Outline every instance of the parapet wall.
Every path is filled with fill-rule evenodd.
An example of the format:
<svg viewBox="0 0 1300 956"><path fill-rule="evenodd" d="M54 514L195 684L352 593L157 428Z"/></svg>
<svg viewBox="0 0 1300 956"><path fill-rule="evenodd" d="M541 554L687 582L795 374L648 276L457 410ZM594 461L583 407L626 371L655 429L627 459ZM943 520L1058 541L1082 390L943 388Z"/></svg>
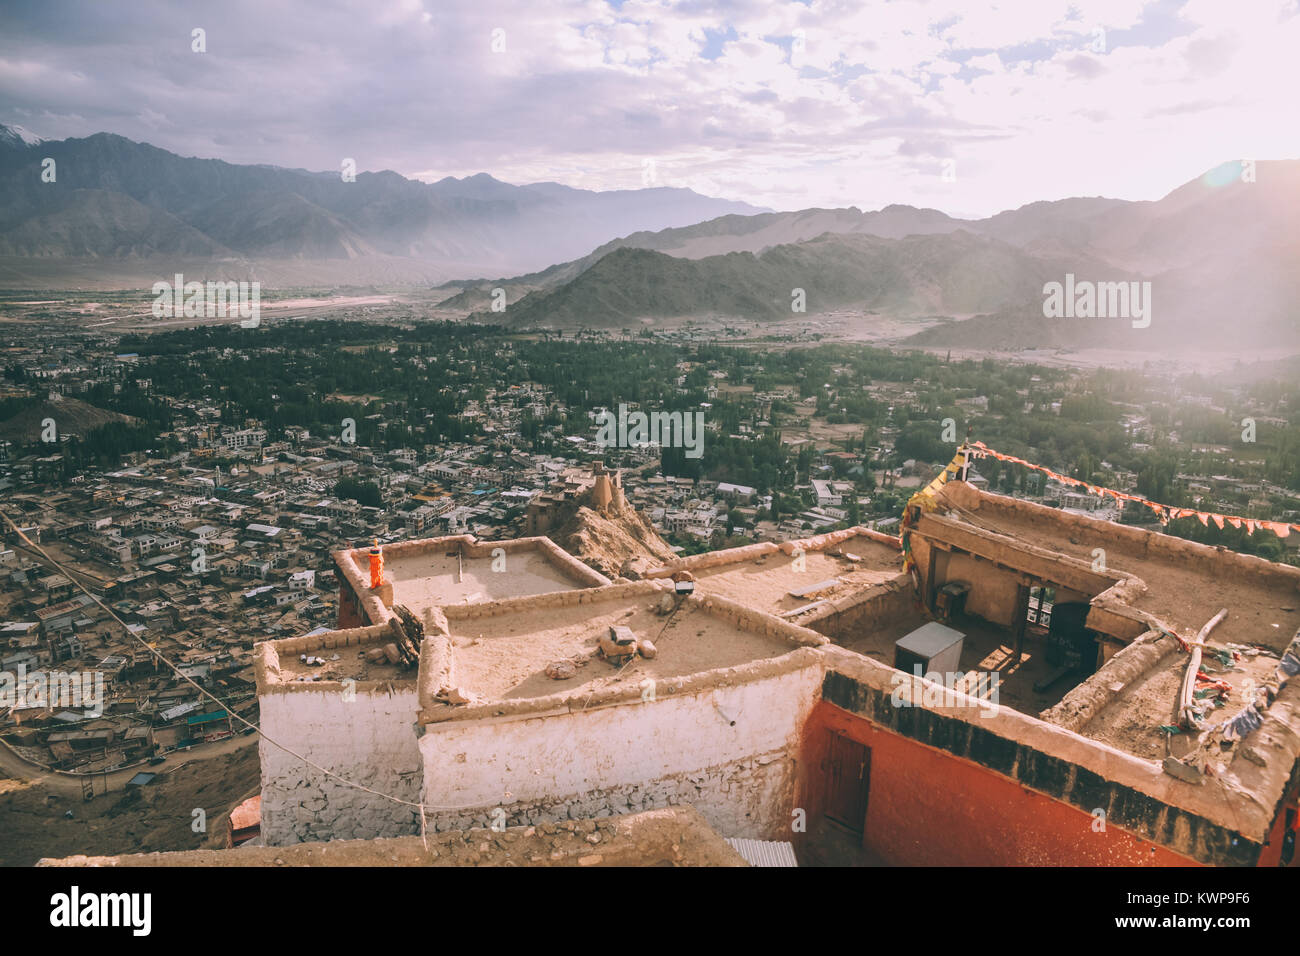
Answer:
<svg viewBox="0 0 1300 956"><path fill-rule="evenodd" d="M1117 541L1151 560L1177 564L1187 570L1212 576L1219 580L1248 580L1273 586L1282 585L1300 589L1300 568L1268 561L1259 557L1186 540L1178 537L1063 511L1038 504L974 489L962 482L949 482L941 493L943 498L964 509L992 516L1003 514L1012 516L1048 533L1059 534L1066 528L1076 544L1086 547L1114 547Z"/></svg>
<svg viewBox="0 0 1300 956"><path fill-rule="evenodd" d="M645 572L644 577L649 579L670 577L679 570L695 571L733 564L740 564L763 556L780 552L788 556L800 551L807 553L827 550L855 537L863 537L891 547L896 550L901 550L901 542L899 538L860 526L802 539L782 542L761 542L723 550L706 552L670 561L658 568Z"/></svg>
<svg viewBox="0 0 1300 956"><path fill-rule="evenodd" d="M455 548L463 549L468 558L489 558L497 548L508 554L534 550L580 588L589 588L610 585L610 580L565 551L548 538L540 536L494 541L481 541L472 535L462 534L399 542L382 546L385 559L397 559ZM340 585L340 623L352 623L342 617L345 611L355 608L355 612L366 621L383 624L395 615L376 592L369 587L369 572L357 559L366 555L366 549L341 549L331 553L342 578Z"/></svg>
<svg viewBox="0 0 1300 956"><path fill-rule="evenodd" d="M818 609L802 619L802 625L826 635L833 640L842 641L863 633L877 630L893 622L906 619L917 613L919 604L911 574L903 572L890 580L855 594L828 602L826 607Z"/></svg>
<svg viewBox="0 0 1300 956"><path fill-rule="evenodd" d="M866 719L885 730L976 764L1089 814L1103 809L1107 823L1191 859L1218 864L1251 865L1257 860L1289 768L1260 772L1269 780L1248 788L1191 784L1164 773L1158 761L1139 758L1050 723L1003 706L990 715L980 701L957 694L952 705L900 708L893 703L897 670L832 645L821 650L828 668L821 696L828 703Z"/></svg>
<svg viewBox="0 0 1300 956"><path fill-rule="evenodd" d="M671 590L671 586L664 582L642 581L611 585L607 580L605 584L577 590L558 591L468 604L446 605L441 609L448 622L527 613L532 610L560 608L618 600L637 595L663 593Z"/></svg>
<svg viewBox="0 0 1300 956"><path fill-rule="evenodd" d="M394 639L389 625L380 624L292 638L260 642L254 645L254 670L259 697L275 694L294 693L311 690L339 694L349 693L353 690L385 691L392 686L414 685L416 677L414 673L397 680L363 681L324 680L303 682L284 679L280 663L283 658L328 651L340 652L347 648L354 648L360 651L389 643Z"/></svg>
<svg viewBox="0 0 1300 956"><path fill-rule="evenodd" d="M1118 696L1115 687L1123 687L1155 668L1165 657L1178 651L1180 646L1175 639L1156 630L1148 631L1113 655L1099 670L1067 693L1058 703L1041 714L1041 719L1076 732L1082 731L1091 719Z"/></svg>
<svg viewBox="0 0 1300 956"><path fill-rule="evenodd" d="M801 539L782 542L779 547L788 555L797 551L810 552L823 551L856 537L863 537L888 546L901 552L901 539L863 526L854 527Z"/></svg>
<svg viewBox="0 0 1300 956"><path fill-rule="evenodd" d="M772 615L758 611L731 598L722 595L714 594L701 597L693 596L688 600L698 603L715 615L742 629L787 641L794 645L815 647L829 642L827 638L805 626L795 624Z"/></svg>
<svg viewBox="0 0 1300 956"><path fill-rule="evenodd" d="M667 578L681 570L694 571L752 560L765 555L777 553L781 548L774 542L761 542L733 548L703 553L673 560L658 568L647 571L643 576L648 579Z"/></svg>
<svg viewBox="0 0 1300 956"><path fill-rule="evenodd" d="M467 546L467 556L479 558L491 557L495 549L503 549L507 554L532 550L538 551L547 561L583 587L599 587L611 584L610 579L567 552L548 537L536 536L498 541L475 541Z"/></svg>

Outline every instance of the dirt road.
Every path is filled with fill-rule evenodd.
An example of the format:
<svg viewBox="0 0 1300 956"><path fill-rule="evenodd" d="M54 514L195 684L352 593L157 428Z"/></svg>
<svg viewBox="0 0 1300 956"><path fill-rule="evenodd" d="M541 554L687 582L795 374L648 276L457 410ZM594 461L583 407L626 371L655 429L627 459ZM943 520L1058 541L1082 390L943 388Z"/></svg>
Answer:
<svg viewBox="0 0 1300 956"><path fill-rule="evenodd" d="M25 783L39 784L52 793L80 798L83 792L83 779L92 779L96 794L104 794L106 782L108 792L121 790L127 781L142 771L154 773L173 772L190 764L233 753L256 744L257 734L235 736L224 740L168 755L162 763L155 765L143 764L112 771L87 775L70 774L45 769L20 757L5 744L0 741L0 775Z"/></svg>

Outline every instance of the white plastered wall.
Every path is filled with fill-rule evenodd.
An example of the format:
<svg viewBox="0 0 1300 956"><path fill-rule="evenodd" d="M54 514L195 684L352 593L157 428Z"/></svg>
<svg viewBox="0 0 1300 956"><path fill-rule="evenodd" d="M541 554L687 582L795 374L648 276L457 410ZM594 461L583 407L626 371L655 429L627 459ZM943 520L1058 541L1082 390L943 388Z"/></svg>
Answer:
<svg viewBox="0 0 1300 956"><path fill-rule="evenodd" d="M811 666L744 682L589 709L550 711L543 715L444 721L427 725L419 743L424 769L424 797L434 829L456 829L503 820L506 825L547 823L564 817L587 818L681 803L692 803L722 835L775 839L789 834L800 732L818 693L822 678L821 666Z"/></svg>

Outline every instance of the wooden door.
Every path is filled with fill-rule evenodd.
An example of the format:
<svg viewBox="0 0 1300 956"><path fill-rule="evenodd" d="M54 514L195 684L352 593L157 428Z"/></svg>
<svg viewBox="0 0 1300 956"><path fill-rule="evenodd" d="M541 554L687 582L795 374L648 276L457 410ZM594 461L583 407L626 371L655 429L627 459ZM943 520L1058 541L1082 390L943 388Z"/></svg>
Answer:
<svg viewBox="0 0 1300 956"><path fill-rule="evenodd" d="M826 817L858 833L864 831L869 786L870 764L870 749L840 733L830 732L825 770Z"/></svg>

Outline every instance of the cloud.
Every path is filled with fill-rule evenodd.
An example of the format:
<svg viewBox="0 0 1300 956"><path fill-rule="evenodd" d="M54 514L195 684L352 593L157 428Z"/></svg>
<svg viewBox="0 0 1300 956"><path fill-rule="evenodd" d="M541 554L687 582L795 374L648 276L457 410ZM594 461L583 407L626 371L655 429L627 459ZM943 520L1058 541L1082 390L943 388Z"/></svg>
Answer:
<svg viewBox="0 0 1300 956"><path fill-rule="evenodd" d="M1295 0L1263 0L1242 6L1211 0L1023 0L977 5L951 0L767 2L540 0L524 5L498 0L391 0L368 6L333 0L239 0L186 11L157 0L116 7L19 0L0 9L0 123L10 119L51 138L112 131L184 154L334 171L343 157L355 157L359 167L433 179L485 171L512 182L550 180L592 188L636 188L646 159L654 159L660 181L779 208L912 203L977 216L1042 198L1081 194L1153 198L1237 153L1258 157L1300 155L1300 134L1289 121L1291 91L1299 87L1300 16ZM206 30L207 52L191 52L191 30ZM956 166L957 178L940 176L944 159Z"/></svg>

